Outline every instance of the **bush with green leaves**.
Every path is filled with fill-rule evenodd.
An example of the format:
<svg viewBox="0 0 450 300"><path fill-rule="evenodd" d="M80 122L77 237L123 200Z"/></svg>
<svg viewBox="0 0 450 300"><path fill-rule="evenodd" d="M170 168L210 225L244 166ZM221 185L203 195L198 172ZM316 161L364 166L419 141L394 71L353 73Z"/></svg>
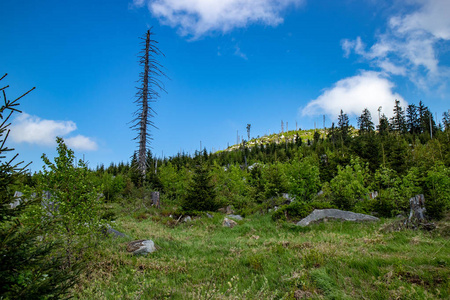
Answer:
<svg viewBox="0 0 450 300"><path fill-rule="evenodd" d="M319 165L318 160L311 156L298 160L296 159L289 163L284 165L285 169L285 173L287 178L288 184L288 191L291 196L295 197L295 199L308 202L311 201L320 189L320 178Z"/></svg>
<svg viewBox="0 0 450 300"><path fill-rule="evenodd" d="M105 200L111 202L122 196L124 196L126 192L125 192L127 185L127 179L123 174L118 174L115 176L109 173L104 173L101 178L102 192L104 194Z"/></svg>
<svg viewBox="0 0 450 300"><path fill-rule="evenodd" d="M286 220L293 221L297 221L309 215L313 210L313 208L307 203L303 201L295 201L291 203L290 204L281 206L279 209L272 214L272 218L274 221L279 220L288 221Z"/></svg>
<svg viewBox="0 0 450 300"><path fill-rule="evenodd" d="M440 163L438 163L430 169L427 173L427 177L425 179L425 205L427 212L428 216L434 219L439 219L443 217L450 209L450 168Z"/></svg>
<svg viewBox="0 0 450 300"><path fill-rule="evenodd" d="M382 167L377 169L374 175L374 182L371 189L378 191L378 195L376 198L368 200L366 206L365 204L359 206L361 212L367 213L372 212L376 212L381 216L386 217L390 217L407 212L409 208L409 199L414 196L422 193L422 190L419 178L420 178L418 168L414 167L408 170L405 175L400 177L395 170L386 167Z"/></svg>
<svg viewBox="0 0 450 300"><path fill-rule="evenodd" d="M288 190L288 182L286 176L284 172L284 168L282 163L274 163L276 164L267 165L263 170L263 175L265 195L266 199L274 197L280 196L281 193L286 193Z"/></svg>
<svg viewBox="0 0 450 300"><path fill-rule="evenodd" d="M180 200L186 196L187 189L191 179L192 175L188 168L184 167L180 167L180 169L176 169L178 167L170 162L168 162L158 168L158 177L163 189L165 196L169 199L176 200Z"/></svg>
<svg viewBox="0 0 450 300"><path fill-rule="evenodd" d="M44 210L44 214L43 218L54 220L54 234L53 236L64 241L64 250L66 254L66 262L68 266L82 259L83 252L87 248L91 247L99 235L102 224L100 216L100 207L102 199L100 197L101 187L94 186L93 174L81 159L76 166L75 161L74 152L65 145L63 138L57 137L57 150L58 154L53 164L44 153L42 157L45 164L38 177L37 193L38 195L50 192L51 198L43 203Z"/></svg>
<svg viewBox="0 0 450 300"><path fill-rule="evenodd" d="M358 201L365 199L368 192L369 192L367 187L369 182L369 170L367 164L361 162L359 158L352 158L350 164L344 167L338 165L338 173L330 182L331 202L339 208L347 210L353 210Z"/></svg>
<svg viewBox="0 0 450 300"><path fill-rule="evenodd" d="M236 209L242 209L248 206L252 201L250 194L251 190L247 181L248 173L241 169L239 165L231 165L227 168L224 168L216 164L211 168L212 179L216 188L217 204L222 206L232 205Z"/></svg>

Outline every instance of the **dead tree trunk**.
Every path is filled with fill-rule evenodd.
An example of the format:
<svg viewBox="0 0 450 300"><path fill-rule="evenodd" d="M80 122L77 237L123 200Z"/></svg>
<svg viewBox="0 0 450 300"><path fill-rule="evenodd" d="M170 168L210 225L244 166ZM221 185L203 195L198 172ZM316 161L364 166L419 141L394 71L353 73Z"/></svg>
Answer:
<svg viewBox="0 0 450 300"><path fill-rule="evenodd" d="M137 110L134 114L135 118L133 119L131 128L138 131L138 136L134 139L138 140L138 145L137 167L141 175L145 176L147 169L147 149L150 145L151 135L149 131L149 126L156 128L156 127L151 119L155 116L155 111L151 108L150 103L156 101L156 99L160 97L159 91L165 91L164 87L159 78L166 75L159 69L162 67L156 59L155 56L160 55L164 56L164 54L160 51L156 45L158 43L152 38L153 34L150 28L143 39L144 45L140 59L140 64L144 67L144 71L140 75L140 86L137 93L135 102L138 106Z"/></svg>

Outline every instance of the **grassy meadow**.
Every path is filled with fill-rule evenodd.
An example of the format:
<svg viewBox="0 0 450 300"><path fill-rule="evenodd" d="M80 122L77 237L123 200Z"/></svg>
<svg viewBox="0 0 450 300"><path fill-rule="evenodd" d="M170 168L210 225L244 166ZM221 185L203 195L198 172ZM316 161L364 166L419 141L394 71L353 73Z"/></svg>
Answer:
<svg viewBox="0 0 450 300"><path fill-rule="evenodd" d="M184 223L170 217L168 210L144 209L134 210L115 204L110 204L106 207L118 217L112 224L114 228L127 234L127 238L107 238L100 241L100 245L91 251L87 270L82 274L80 283L73 290L74 299L448 299L450 295L450 217L437 223L437 229L431 232L416 230L396 230L400 221L396 219L384 219L375 223L325 222L302 228L286 222L273 222L270 214L254 214L241 221L233 228L222 227L223 214L214 213L212 219L205 216L196 217L190 222ZM126 243L134 239L153 239L159 251L143 256L133 256L126 252Z"/></svg>

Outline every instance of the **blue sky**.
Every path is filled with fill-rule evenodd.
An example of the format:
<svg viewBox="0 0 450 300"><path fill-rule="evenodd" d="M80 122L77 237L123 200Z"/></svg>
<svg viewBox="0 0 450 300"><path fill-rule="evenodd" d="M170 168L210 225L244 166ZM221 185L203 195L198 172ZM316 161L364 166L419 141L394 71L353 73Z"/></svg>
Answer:
<svg viewBox="0 0 450 300"><path fill-rule="evenodd" d="M395 99L401 100L402 104L424 102L441 121L443 112L450 108L450 17L450 0L405 0L401 1L367 0L220 0L199 0L25 1L3 0L0 4L0 72L10 74L1 82L11 86L7 91L8 98L14 98L35 85L37 89L21 101L22 114L14 118L9 145L15 147L22 160L33 161L32 171L40 170L42 163L40 157L44 152L51 158L55 156L55 136L63 136L78 158L86 157L92 167L113 162L127 161L138 146L133 139L137 134L128 128L136 107L133 102L139 73L138 54L140 50L140 38L151 25L164 55L160 60L169 79L163 79L167 91L153 106L158 115L153 120L158 129L152 129L152 151L158 156L172 156L181 151L192 153L204 146L209 151L221 149L236 142L236 134L246 137L246 124L250 123L252 137L280 131L282 119L289 129L322 127L322 116L326 114L326 126L331 126L342 108L354 121L365 107L369 108L376 122L378 106L389 117Z"/></svg>

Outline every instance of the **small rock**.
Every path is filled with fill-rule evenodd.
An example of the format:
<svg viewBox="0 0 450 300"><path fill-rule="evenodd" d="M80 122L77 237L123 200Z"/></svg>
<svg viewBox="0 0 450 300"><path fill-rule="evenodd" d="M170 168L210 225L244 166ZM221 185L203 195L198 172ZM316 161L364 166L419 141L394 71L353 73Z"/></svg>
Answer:
<svg viewBox="0 0 450 300"><path fill-rule="evenodd" d="M222 226L232 228L238 224L234 221L227 218L224 218L222 225Z"/></svg>
<svg viewBox="0 0 450 300"><path fill-rule="evenodd" d="M151 253L157 250L154 243L152 240L137 240L135 241L129 242L127 245L127 251L135 255Z"/></svg>
<svg viewBox="0 0 450 300"><path fill-rule="evenodd" d="M185 219L184 217L182 221L184 222L188 222L192 221L192 218L190 216L186 216Z"/></svg>
<svg viewBox="0 0 450 300"><path fill-rule="evenodd" d="M111 235L115 238L120 237L126 237L126 235L125 234L114 229L110 227L106 230L106 234Z"/></svg>
<svg viewBox="0 0 450 300"><path fill-rule="evenodd" d="M288 204L292 203L295 199L295 197L291 197L291 195L287 193L282 193L282 197L287 201L284 201Z"/></svg>
<svg viewBox="0 0 450 300"><path fill-rule="evenodd" d="M213 216L211 214L207 213L206 212L206 216L209 218L213 218Z"/></svg>
<svg viewBox="0 0 450 300"><path fill-rule="evenodd" d="M227 216L236 220L243 220L243 217L239 215L235 215L231 214Z"/></svg>
<svg viewBox="0 0 450 300"><path fill-rule="evenodd" d="M296 300L299 299L309 299L313 297L313 294L311 292L307 291L300 290L296 290L294 293L294 297Z"/></svg>

